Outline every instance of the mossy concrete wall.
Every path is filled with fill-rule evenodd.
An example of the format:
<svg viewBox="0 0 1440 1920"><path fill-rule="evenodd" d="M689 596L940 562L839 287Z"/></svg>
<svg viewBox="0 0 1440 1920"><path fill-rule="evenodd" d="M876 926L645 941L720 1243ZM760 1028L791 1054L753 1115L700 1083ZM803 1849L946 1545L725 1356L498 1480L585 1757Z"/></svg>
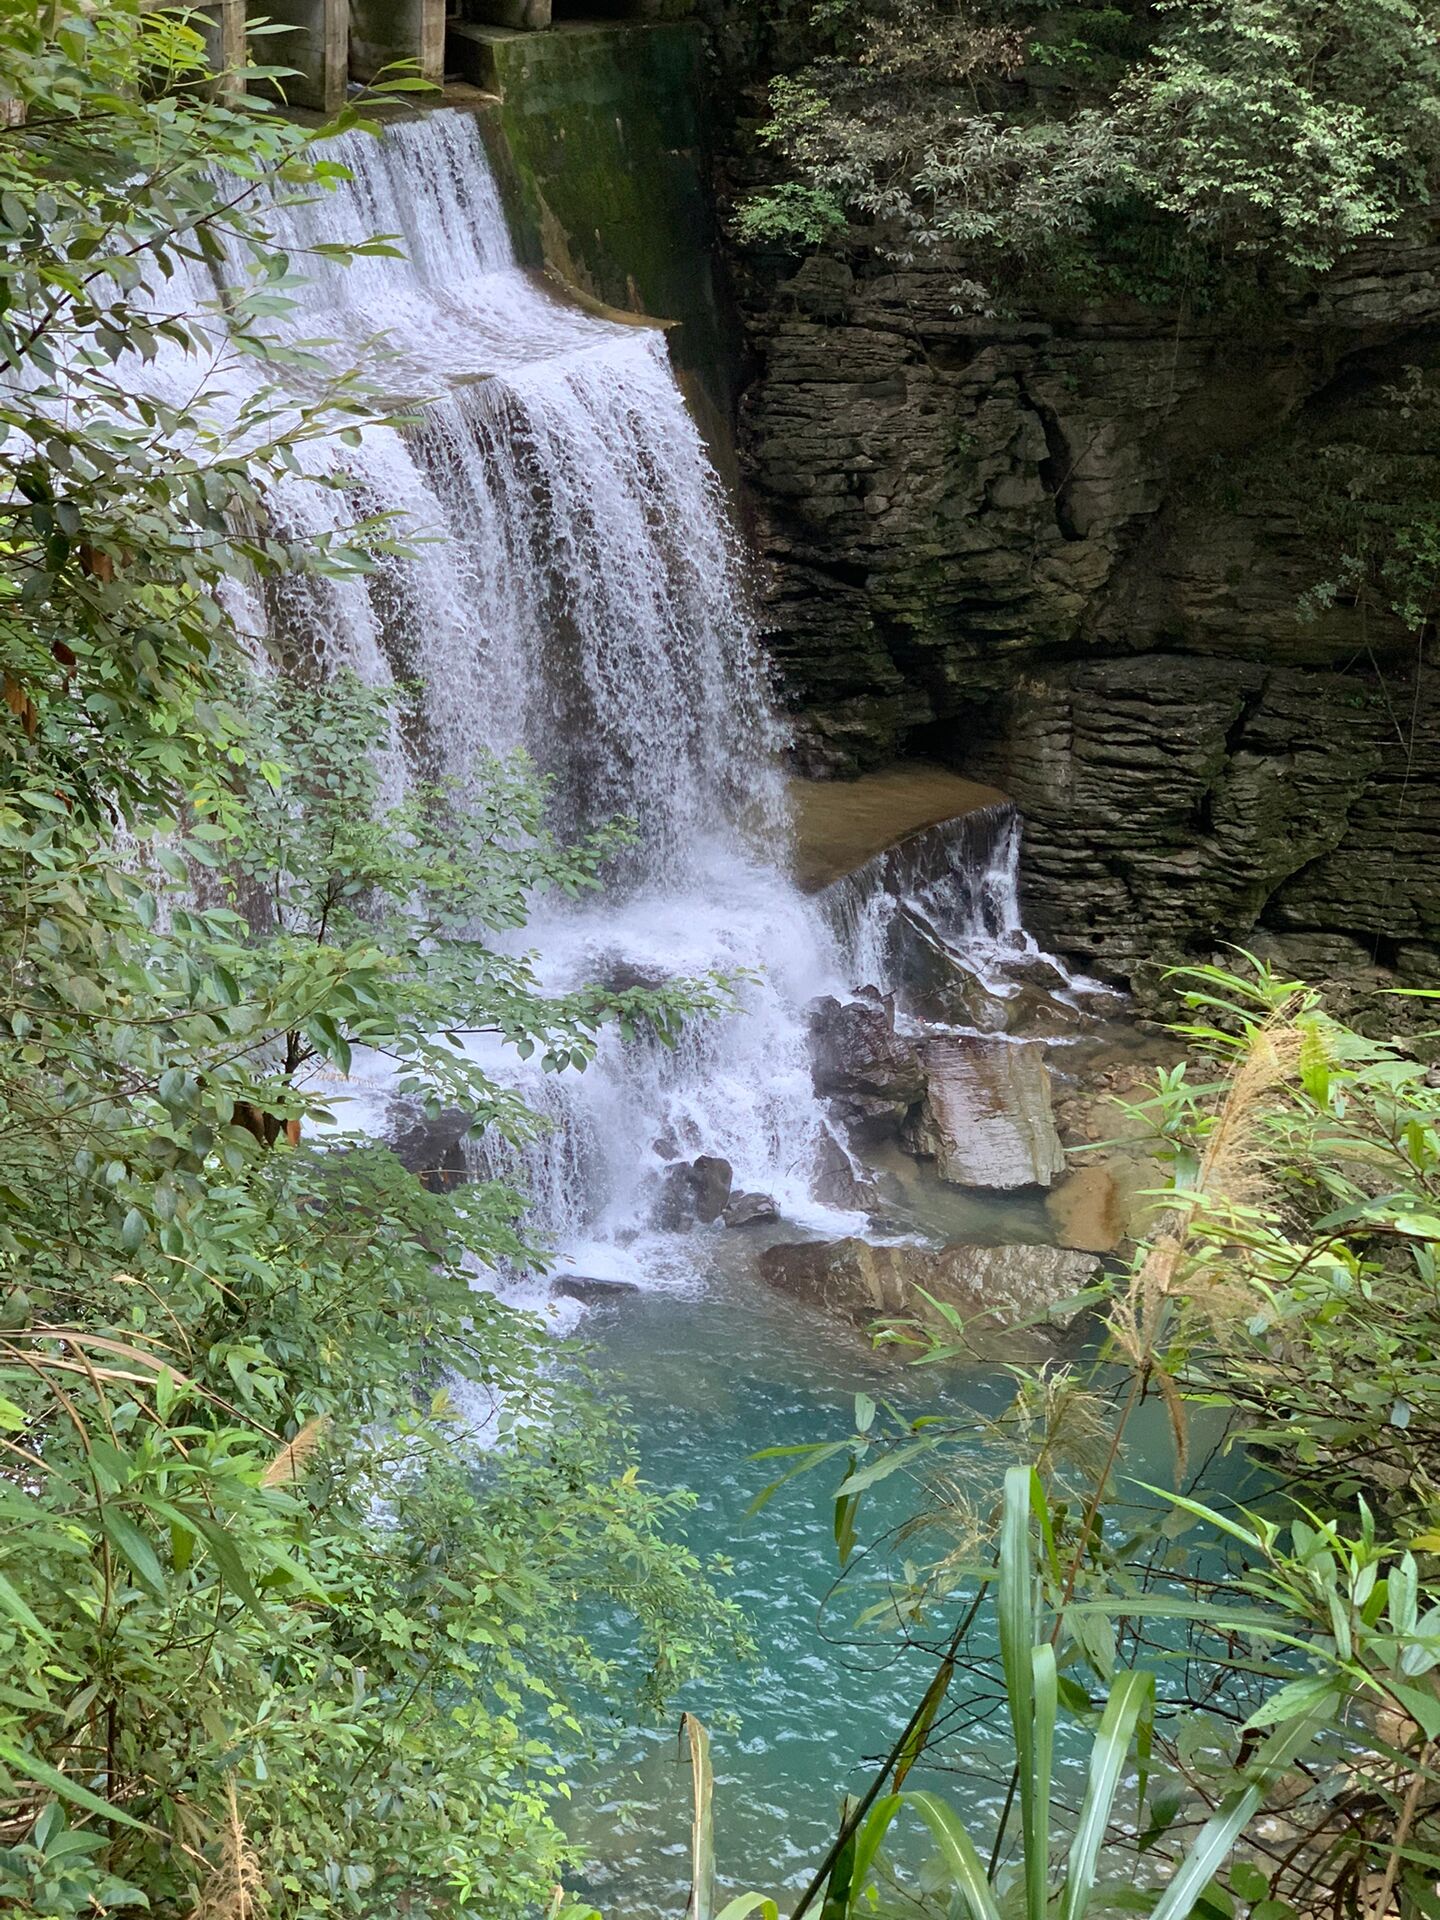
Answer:
<svg viewBox="0 0 1440 1920"><path fill-rule="evenodd" d="M398 62L415 62L422 77L437 84L443 77L446 15L445 0L349 0L349 77L360 82L371 79L384 68Z"/></svg>
<svg viewBox="0 0 1440 1920"><path fill-rule="evenodd" d="M670 352L708 436L721 452L728 446L738 364L738 336L720 273L709 182L701 40L697 27L684 22L562 25L540 35L471 26L464 39L466 78L499 97L484 113L509 197L516 240L533 264L549 264L577 290L611 307L670 323Z"/></svg>
<svg viewBox="0 0 1440 1920"><path fill-rule="evenodd" d="M347 0L249 0L248 17L285 30L254 44L257 59L292 70L279 89L289 104L331 115L345 103L350 15Z"/></svg>

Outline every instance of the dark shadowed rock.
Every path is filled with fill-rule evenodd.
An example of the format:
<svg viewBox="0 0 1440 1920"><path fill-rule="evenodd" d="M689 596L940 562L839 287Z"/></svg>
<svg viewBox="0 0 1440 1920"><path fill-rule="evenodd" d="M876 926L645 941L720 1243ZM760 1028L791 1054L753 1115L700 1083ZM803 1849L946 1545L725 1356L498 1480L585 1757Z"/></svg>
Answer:
<svg viewBox="0 0 1440 1920"><path fill-rule="evenodd" d="M811 1185L815 1198L829 1206L866 1211L878 1204L880 1196L878 1185L865 1169L856 1167L838 1139L827 1130L822 1132L812 1168Z"/></svg>
<svg viewBox="0 0 1440 1920"><path fill-rule="evenodd" d="M711 1224L720 1218L731 1196L733 1172L729 1162L717 1156L702 1155L692 1161L668 1168L663 1176L660 1196L655 1209L656 1224L667 1231L683 1231L694 1223Z"/></svg>
<svg viewBox="0 0 1440 1920"><path fill-rule="evenodd" d="M594 983L612 993L622 993L640 989L653 993L666 985L670 976L658 969L641 967L618 955L613 954L596 959L589 971Z"/></svg>
<svg viewBox="0 0 1440 1920"><path fill-rule="evenodd" d="M779 1207L771 1195L756 1192L744 1191L733 1193L721 1216L723 1224L728 1228L737 1228L779 1218Z"/></svg>
<svg viewBox="0 0 1440 1920"><path fill-rule="evenodd" d="M1092 1254L1046 1246L985 1247L957 1244L938 1249L907 1245L877 1246L855 1237L837 1241L783 1244L763 1251L758 1261L761 1278L779 1290L857 1325L896 1314L934 1318L923 1293L958 1309L976 1341L1040 1317L1087 1286L1099 1264ZM1061 1311L1053 1323L1063 1328L1074 1314Z"/></svg>
<svg viewBox="0 0 1440 1920"><path fill-rule="evenodd" d="M629 1281L578 1275L563 1275L552 1280L552 1294L576 1300L586 1305L603 1304L622 1296L639 1292L638 1284Z"/></svg>
<svg viewBox="0 0 1440 1920"><path fill-rule="evenodd" d="M1415 636L1365 594L1342 596L1302 620L1296 611L1332 569L1335 530L1357 445L1368 449L1367 504L1399 526L1436 459L1436 399L1416 405L1404 367L1430 363L1440 323L1440 275L1430 240L1360 248L1263 329L1127 299L986 318L955 313L956 260L938 249L898 266L856 244L753 262L739 283L754 361L738 419L772 655L799 719L803 761L816 770L874 768L916 749L1002 787L1023 810L1027 925L1110 979L1166 958L1208 955L1219 941L1275 942L1275 962L1296 977L1353 982L1355 991L1433 984L1440 927L1440 680L1421 676L1398 754L1390 680L1410 685Z"/></svg>
<svg viewBox="0 0 1440 1920"><path fill-rule="evenodd" d="M394 1101L387 1115L386 1143L401 1163L433 1191L442 1192L464 1182L469 1176L462 1144L471 1126L471 1116L449 1108L433 1119L426 1116L418 1101Z"/></svg>
<svg viewBox="0 0 1440 1920"><path fill-rule="evenodd" d="M809 1011L813 1076L817 1093L834 1101L837 1116L859 1138L874 1140L895 1134L908 1112L924 1093L925 1077L916 1043L896 1034L894 1000L868 988L852 1000L842 1002L828 995L812 1002Z"/></svg>
<svg viewBox="0 0 1440 1920"><path fill-rule="evenodd" d="M940 1178L954 1185L1009 1190L1034 1185L1048 1187L1065 1166L1064 1152L1053 1119L1048 1072L1039 1046L961 1036L942 1036L925 1042L921 1054L928 1079L923 1104L908 1131L908 1142L916 1153L934 1158Z"/></svg>

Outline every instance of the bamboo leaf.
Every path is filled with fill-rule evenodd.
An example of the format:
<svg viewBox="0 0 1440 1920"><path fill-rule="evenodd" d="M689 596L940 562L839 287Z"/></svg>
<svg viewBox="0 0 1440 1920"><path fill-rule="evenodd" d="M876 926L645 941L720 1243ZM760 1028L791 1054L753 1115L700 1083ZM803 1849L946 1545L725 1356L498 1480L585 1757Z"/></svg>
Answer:
<svg viewBox="0 0 1440 1920"><path fill-rule="evenodd" d="M947 1658L933 1676L922 1702L919 1714L905 1741L897 1760L893 1782L893 1792L899 1792L907 1775L923 1751L926 1740L953 1677L955 1663Z"/></svg>
<svg viewBox="0 0 1440 1920"><path fill-rule="evenodd" d="M1327 1715L1318 1711L1281 1729L1263 1743L1252 1766L1250 1783L1229 1795L1198 1835L1155 1907L1150 1920L1187 1920L1209 1883L1262 1803L1267 1783L1293 1760L1327 1724Z"/></svg>
<svg viewBox="0 0 1440 1920"><path fill-rule="evenodd" d="M1154 1689L1153 1674L1132 1672L1120 1674L1111 1688L1092 1747L1084 1798L1068 1858L1060 1920L1082 1920L1096 1889L1099 1857L1111 1817L1114 1802L1139 1719Z"/></svg>
<svg viewBox="0 0 1440 1920"><path fill-rule="evenodd" d="M1054 1646L1044 1642L1032 1649L1032 1691L1034 1707L1034 1743L1033 1766L1035 1781L1033 1825L1025 1837L1025 1869L1027 1920L1046 1920L1049 1898L1050 1819L1053 1782L1053 1756L1058 1703L1058 1676Z"/></svg>
<svg viewBox="0 0 1440 1920"><path fill-rule="evenodd" d="M827 1879L820 1920L847 1920L852 1911L853 1897L859 1890L855 1877L856 1849L856 1834L851 1832L837 1853ZM853 1816L855 1802L847 1797L841 1808L841 1831Z"/></svg>
<svg viewBox="0 0 1440 1920"><path fill-rule="evenodd" d="M48 1788L62 1798L104 1819L144 1832L144 1825L115 1805L83 1787L36 1756L27 1753L0 1736L0 1758L17 1777Z"/></svg>
<svg viewBox="0 0 1440 1920"><path fill-rule="evenodd" d="M864 1888L885 1835L902 1804L902 1797L898 1794L892 1794L879 1799L856 1834L851 1896L852 1906Z"/></svg>
<svg viewBox="0 0 1440 1920"><path fill-rule="evenodd" d="M1027 1866L1027 1908L1030 1920L1044 1920L1032 1909L1033 1886L1030 1862L1043 1820L1037 1805L1033 1680L1033 1644L1032 1565L1029 1528L1031 1485L1029 1468L1013 1467L1007 1470L1004 1485L999 1557L998 1605L999 1638L1005 1682L1014 1735Z"/></svg>
<svg viewBox="0 0 1440 1920"><path fill-rule="evenodd" d="M165 1598L165 1576L157 1554L141 1529L118 1508L106 1504L100 1510L100 1523L103 1532L131 1568L141 1585L157 1599Z"/></svg>
<svg viewBox="0 0 1440 1920"><path fill-rule="evenodd" d="M53 1638L5 1575L0 1574L0 1610L7 1613L31 1634L53 1645Z"/></svg>
<svg viewBox="0 0 1440 1920"><path fill-rule="evenodd" d="M940 1855L955 1889L969 1909L973 1920L1002 1920L984 1867L969 1835L952 1808L927 1791L913 1791L903 1795L904 1803L918 1812L930 1828Z"/></svg>
<svg viewBox="0 0 1440 1920"><path fill-rule="evenodd" d="M190 1509L183 1509L185 1516L193 1525L210 1549L224 1583L232 1589L252 1612L261 1615L263 1611L261 1603L249 1578L236 1545L225 1528L209 1516Z"/></svg>

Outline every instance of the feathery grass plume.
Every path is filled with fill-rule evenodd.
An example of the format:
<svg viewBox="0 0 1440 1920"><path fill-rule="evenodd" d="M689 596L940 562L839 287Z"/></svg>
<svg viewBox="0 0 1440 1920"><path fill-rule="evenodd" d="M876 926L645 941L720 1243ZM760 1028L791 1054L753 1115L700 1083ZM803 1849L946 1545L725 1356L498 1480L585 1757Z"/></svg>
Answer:
<svg viewBox="0 0 1440 1920"><path fill-rule="evenodd" d="M1196 1187L1207 1202L1255 1206L1267 1197L1271 1182L1271 1164L1264 1150L1260 1124L1271 1103L1271 1096L1299 1071L1307 1030L1295 1024L1295 1003L1286 1003L1255 1032L1242 1065L1228 1091L1208 1137L1197 1175Z"/></svg>
<svg viewBox="0 0 1440 1920"><path fill-rule="evenodd" d="M1273 1180L1272 1162L1265 1145L1263 1121L1274 1108L1274 1094L1298 1075L1310 1029L1297 1021L1303 1005L1298 995L1282 1005L1251 1034L1244 1057L1213 1120L1186 1206L1169 1208L1108 1319L1112 1335L1134 1369L1145 1374L1164 1400L1176 1446L1176 1478L1182 1478L1188 1456L1188 1424L1178 1386L1162 1362L1174 1302L1196 1304L1213 1321L1229 1307L1242 1310L1246 1299L1229 1286L1196 1230L1205 1219L1222 1221L1265 1201Z"/></svg>
<svg viewBox="0 0 1440 1920"><path fill-rule="evenodd" d="M330 1424L328 1416L316 1415L304 1423L294 1436L275 1456L268 1465L262 1478L262 1486L272 1488L296 1482L302 1477L309 1459L318 1446Z"/></svg>
<svg viewBox="0 0 1440 1920"><path fill-rule="evenodd" d="M263 1874L258 1857L246 1834L239 1808L234 1779L227 1783L227 1817L220 1839L220 1858L203 1886L188 1920L257 1920L265 1905Z"/></svg>

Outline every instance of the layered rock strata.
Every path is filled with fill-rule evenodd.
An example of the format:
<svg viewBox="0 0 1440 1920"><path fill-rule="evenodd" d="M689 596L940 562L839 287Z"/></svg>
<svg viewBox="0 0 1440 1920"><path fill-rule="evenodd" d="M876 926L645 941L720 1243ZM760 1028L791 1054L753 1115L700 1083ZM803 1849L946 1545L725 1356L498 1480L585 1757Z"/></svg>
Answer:
<svg viewBox="0 0 1440 1920"><path fill-rule="evenodd" d="M1262 943L1286 965L1372 984L1432 981L1440 926L1440 711L1415 634L1346 585L1346 567L1370 536L1352 518L1403 525L1440 492L1434 402L1415 399L1440 383L1440 252L1381 252L1357 259L1296 306L1192 318L1132 303L997 322L957 316L946 269L898 271L859 249L751 275L745 282L755 372L741 406L741 434L773 651L801 722L803 757L813 773L844 774L917 751L1004 787L1026 815L1025 924L1112 977L1132 977L1143 962L1211 952L1219 937Z"/></svg>

